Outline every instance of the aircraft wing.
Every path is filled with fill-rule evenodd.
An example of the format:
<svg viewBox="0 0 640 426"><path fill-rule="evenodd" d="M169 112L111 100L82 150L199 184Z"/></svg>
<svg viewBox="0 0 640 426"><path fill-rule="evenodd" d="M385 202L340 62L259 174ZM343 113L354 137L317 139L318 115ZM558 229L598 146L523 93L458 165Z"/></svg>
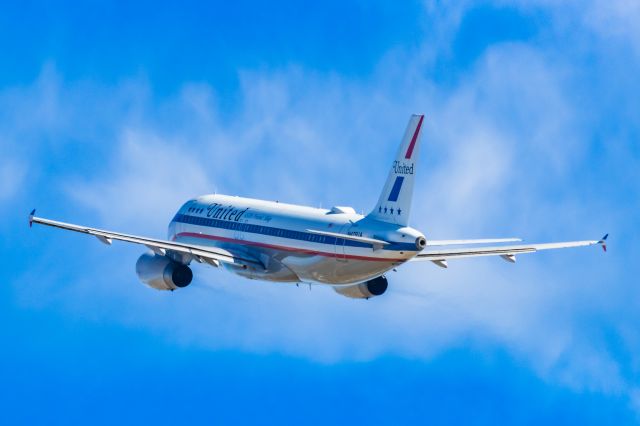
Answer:
<svg viewBox="0 0 640 426"><path fill-rule="evenodd" d="M500 256L505 260L514 263L518 254L531 253L543 250L597 245L601 245L606 252L606 244L607 234L600 240L575 241L567 242L531 244L477 247L467 247L442 250L424 250L411 260L414 261L430 261L443 268L448 267L447 260L451 259L484 256Z"/></svg>
<svg viewBox="0 0 640 426"><path fill-rule="evenodd" d="M34 223L58 228L71 231L92 235L105 244L111 245L113 240L117 240L137 244L144 245L158 255L164 255L168 252L175 252L188 255L194 260L200 263L207 263L213 266L219 266L219 262L232 264L243 267L249 264L254 264L261 267L262 266L258 261L240 256L223 249L182 243L126 234L78 225L61 222L35 216L35 210L33 210L29 217L29 224L31 227Z"/></svg>
<svg viewBox="0 0 640 426"><path fill-rule="evenodd" d="M489 244L511 242L518 242L523 240L516 238L501 238L499 239L478 239L456 240L427 240L427 246L443 246L456 245L479 244Z"/></svg>

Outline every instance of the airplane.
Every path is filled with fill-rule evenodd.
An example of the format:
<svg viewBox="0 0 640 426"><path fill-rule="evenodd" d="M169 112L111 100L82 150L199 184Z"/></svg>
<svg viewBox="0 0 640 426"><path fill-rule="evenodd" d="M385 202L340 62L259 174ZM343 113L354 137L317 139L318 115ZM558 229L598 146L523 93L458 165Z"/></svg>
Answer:
<svg viewBox="0 0 640 426"><path fill-rule="evenodd" d="M329 285L338 293L349 298L366 299L384 294L388 287L386 273L407 262L428 261L447 269L449 260L483 256L498 256L514 264L517 255L552 249L599 245L606 251L607 234L602 239L553 243L507 245L522 240L517 238L472 239L462 240L430 240L420 231L409 226L409 222L424 116L413 114L410 119L377 203L367 215L357 214L352 207L336 206L326 209L224 195L204 195L190 200L180 207L168 226L168 240L126 234L52 220L35 216L35 208L29 216L29 225L39 224L92 235L107 245L117 240L146 246L149 250L136 261L136 274L141 281L154 289L171 291L188 286L193 280L192 263L207 264L216 267L223 267L245 278L275 282L319 284Z"/></svg>

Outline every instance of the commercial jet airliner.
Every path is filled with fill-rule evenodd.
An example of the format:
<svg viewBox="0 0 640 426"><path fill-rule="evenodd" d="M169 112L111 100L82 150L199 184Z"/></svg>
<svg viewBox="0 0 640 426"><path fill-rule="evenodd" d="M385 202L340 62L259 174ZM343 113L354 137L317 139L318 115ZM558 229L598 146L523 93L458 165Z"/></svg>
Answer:
<svg viewBox="0 0 640 426"><path fill-rule="evenodd" d="M463 240L429 240L421 231L408 226L424 115L412 115L399 149L391 165L386 183L374 208L366 215L357 214L353 208L339 206L323 209L223 195L204 195L187 201L178 211L169 224L167 240L125 234L35 217L35 209L29 216L30 226L34 223L92 235L107 245L117 240L146 246L150 250L141 255L136 264L136 272L142 282L155 289L172 291L190 285L193 275L190 266L193 262L225 267L232 272L247 278L277 282L325 284L333 287L336 292L347 297L367 299L385 293L388 283L385 273L409 261L429 261L440 267L447 268L450 259L484 256L498 256L509 262L515 262L516 255L544 250L593 245L600 245L605 249L606 235L600 240L534 244L506 244L522 240L515 238Z"/></svg>

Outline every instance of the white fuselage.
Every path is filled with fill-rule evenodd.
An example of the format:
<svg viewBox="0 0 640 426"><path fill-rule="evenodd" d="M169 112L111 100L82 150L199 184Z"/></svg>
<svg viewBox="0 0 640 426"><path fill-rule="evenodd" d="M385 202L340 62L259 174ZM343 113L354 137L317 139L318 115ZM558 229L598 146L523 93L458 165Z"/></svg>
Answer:
<svg viewBox="0 0 640 426"><path fill-rule="evenodd" d="M191 244L220 248L256 261L260 266L253 267L226 265L231 271L248 278L285 282L313 282L337 285L363 282L376 277L414 257L419 251L415 240L424 236L413 228L383 222L357 214L351 209L336 208L329 210L237 197L218 195L206 195L190 201L181 207L169 225L169 240ZM340 234L379 239L389 243L382 247L326 234ZM321 234L308 231L326 232Z"/></svg>

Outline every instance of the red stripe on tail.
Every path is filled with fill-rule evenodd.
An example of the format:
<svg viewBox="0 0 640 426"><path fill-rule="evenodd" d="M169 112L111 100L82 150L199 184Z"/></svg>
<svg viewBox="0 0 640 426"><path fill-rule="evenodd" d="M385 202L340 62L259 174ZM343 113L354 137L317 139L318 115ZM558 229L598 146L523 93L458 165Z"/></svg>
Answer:
<svg viewBox="0 0 640 426"><path fill-rule="evenodd" d="M415 145L424 117L424 115L422 115L419 121L409 146L405 156L405 159L410 159L412 155Z"/></svg>

